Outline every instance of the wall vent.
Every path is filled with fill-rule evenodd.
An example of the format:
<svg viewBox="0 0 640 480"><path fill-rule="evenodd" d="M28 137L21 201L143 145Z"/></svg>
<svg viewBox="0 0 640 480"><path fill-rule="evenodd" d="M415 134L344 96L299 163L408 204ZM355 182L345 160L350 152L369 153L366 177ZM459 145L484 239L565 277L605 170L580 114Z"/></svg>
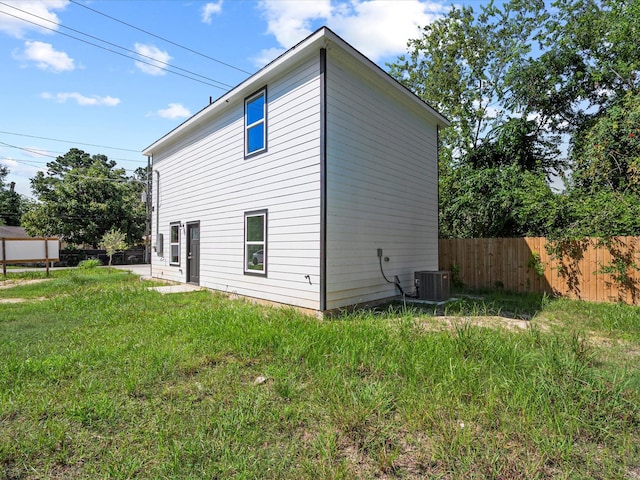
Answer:
<svg viewBox="0 0 640 480"><path fill-rule="evenodd" d="M420 271L415 273L415 285L418 299L422 300L437 301L443 301L448 299L450 295L450 272L446 271Z"/></svg>

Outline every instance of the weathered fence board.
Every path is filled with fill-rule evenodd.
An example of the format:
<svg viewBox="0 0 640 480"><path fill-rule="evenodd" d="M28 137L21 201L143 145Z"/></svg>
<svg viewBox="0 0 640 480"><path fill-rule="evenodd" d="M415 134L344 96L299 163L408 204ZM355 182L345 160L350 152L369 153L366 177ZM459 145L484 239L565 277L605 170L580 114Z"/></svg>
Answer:
<svg viewBox="0 0 640 480"><path fill-rule="evenodd" d="M640 304L640 237L615 237L607 241L596 239L585 239L580 241L550 242L545 238L440 239L440 269L452 271L454 276L466 286L473 288L500 288L522 292L545 292L567 297L602 302L623 302L631 304Z"/></svg>

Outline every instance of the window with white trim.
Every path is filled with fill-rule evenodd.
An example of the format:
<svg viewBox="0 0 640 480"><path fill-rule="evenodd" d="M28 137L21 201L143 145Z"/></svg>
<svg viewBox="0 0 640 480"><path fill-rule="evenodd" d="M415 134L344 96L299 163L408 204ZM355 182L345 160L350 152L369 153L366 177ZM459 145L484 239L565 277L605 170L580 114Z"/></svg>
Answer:
<svg viewBox="0 0 640 480"><path fill-rule="evenodd" d="M245 155L248 156L259 153L266 150L267 121L266 120L266 88L249 97L245 101Z"/></svg>
<svg viewBox="0 0 640 480"><path fill-rule="evenodd" d="M180 223L170 223L170 265L180 265Z"/></svg>
<svg viewBox="0 0 640 480"><path fill-rule="evenodd" d="M245 213L245 246L244 273L249 274L266 275L267 257L267 245L266 241L267 221L267 210L248 212Z"/></svg>

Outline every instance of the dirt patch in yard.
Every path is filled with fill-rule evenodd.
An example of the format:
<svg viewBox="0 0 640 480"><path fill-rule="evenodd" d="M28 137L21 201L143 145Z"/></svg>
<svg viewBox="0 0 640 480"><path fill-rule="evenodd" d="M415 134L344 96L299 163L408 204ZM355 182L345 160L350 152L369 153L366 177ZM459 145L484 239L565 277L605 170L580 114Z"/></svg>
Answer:
<svg viewBox="0 0 640 480"><path fill-rule="evenodd" d="M524 330L530 328L531 324L530 320L517 319L501 316L470 316L466 317L443 316L434 318L450 328L456 325L467 323L476 326L492 328L503 328L509 330Z"/></svg>
<svg viewBox="0 0 640 480"><path fill-rule="evenodd" d="M611 359L617 362L629 363L636 367L638 357L640 357L640 349L631 341L624 339L609 338L601 336L594 332L588 332L586 338L587 343L591 346L596 348L604 358ZM637 479L640 480L640 475Z"/></svg>
<svg viewBox="0 0 640 480"><path fill-rule="evenodd" d="M35 298L8 298L0 299L0 304L6 304L21 303L31 301L43 301L48 299L45 297L37 297Z"/></svg>
<svg viewBox="0 0 640 480"><path fill-rule="evenodd" d="M14 287L39 283L50 280L48 279L19 279L15 280L11 279L12 280L5 280L0 282L0 289L9 289ZM17 297L15 298L0 298L0 304L6 304L21 303L31 301L42 301L47 299L46 297L24 298Z"/></svg>
<svg viewBox="0 0 640 480"><path fill-rule="evenodd" d="M525 330L532 327L531 321L527 319L521 319L502 316L435 316L431 317L420 317L416 319L425 330L450 330L460 325L469 324L475 326L498 329L504 329L512 331L516 331ZM546 325L536 322L535 325L542 330L549 329Z"/></svg>
<svg viewBox="0 0 640 480"><path fill-rule="evenodd" d="M525 331L530 328L536 328L543 332L547 332L553 327L554 322L542 316L535 317L535 321L502 316L434 316L432 317L416 317L417 325L425 331L438 331L453 330L461 326L468 324L472 326L513 331ZM590 347L594 347L601 351L605 351L613 357L621 359L638 358L640 354L640 350L633 342L623 339L616 339L604 337L593 331L586 331L585 340Z"/></svg>
<svg viewBox="0 0 640 480"><path fill-rule="evenodd" d="M23 279L25 280L19 279L15 280L11 279L12 280L5 280L0 283L0 289L5 289L12 288L18 286L26 285L44 282L50 279Z"/></svg>

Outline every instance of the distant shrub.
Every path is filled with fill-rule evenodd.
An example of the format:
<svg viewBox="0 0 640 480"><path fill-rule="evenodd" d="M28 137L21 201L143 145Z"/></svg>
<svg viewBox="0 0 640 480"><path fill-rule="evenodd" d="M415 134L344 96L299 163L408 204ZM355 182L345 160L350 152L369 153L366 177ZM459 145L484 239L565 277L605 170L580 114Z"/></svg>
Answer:
<svg viewBox="0 0 640 480"><path fill-rule="evenodd" d="M101 261L98 259L88 259L82 261L78 264L78 268L85 269L90 269L95 268L102 265Z"/></svg>

